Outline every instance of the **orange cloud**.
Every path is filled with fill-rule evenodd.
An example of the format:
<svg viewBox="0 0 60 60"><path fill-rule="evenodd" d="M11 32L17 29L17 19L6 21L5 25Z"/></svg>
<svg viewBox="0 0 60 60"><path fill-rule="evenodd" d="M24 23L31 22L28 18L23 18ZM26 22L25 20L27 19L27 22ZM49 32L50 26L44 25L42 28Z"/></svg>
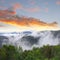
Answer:
<svg viewBox="0 0 60 60"><path fill-rule="evenodd" d="M28 26L26 25L31 26L35 25L38 26L42 26L40 27L44 26L47 27L45 26L56 27L57 25L57 23L55 22L51 23L47 23L42 21L38 21L38 19L32 18L23 18L22 16L21 21L16 17L15 19L10 19L12 20L6 19L1 19L0 22L5 22L5 23L14 25L21 26ZM27 21L30 19L31 19L31 21Z"/></svg>
<svg viewBox="0 0 60 60"><path fill-rule="evenodd" d="M56 4L59 5L60 5L60 1L57 1Z"/></svg>
<svg viewBox="0 0 60 60"><path fill-rule="evenodd" d="M8 15L15 15L17 13L14 11L4 10L0 10L0 16L2 17Z"/></svg>
<svg viewBox="0 0 60 60"><path fill-rule="evenodd" d="M0 22L6 23L5 24L7 24L21 28L22 26L23 30L26 28L26 30L29 29L29 28L32 29L33 28L33 30L46 30L46 29L49 30L49 29L58 29L58 27L56 22L53 22L53 23L47 23L34 18L20 17L20 18L14 15L15 17L12 18L12 17L9 19L8 18L5 18L5 16L9 16L8 14L10 14L10 17L12 14L11 14L13 11L8 11L8 10L0 10L0 14L2 14L2 17L4 17L4 18L0 18ZM1 17L1 16L0 17ZM60 28L59 29L60 29Z"/></svg>
<svg viewBox="0 0 60 60"><path fill-rule="evenodd" d="M25 9L25 11L30 12L39 12L40 10L40 8L38 7L34 8L29 8Z"/></svg>
<svg viewBox="0 0 60 60"><path fill-rule="evenodd" d="M0 22L4 22L8 24L20 26L31 26L35 25L38 26L42 26L40 27L45 26L45 27L48 26L52 26L50 27L57 26L57 23L55 22L48 24L50 23L46 23L42 21L37 20L39 19L31 18L23 17L17 18L19 17L14 17L14 19L10 18L11 19L5 18L6 17L4 16L9 16L8 14L10 14L10 16L11 16L13 12L14 11L4 10L0 10L0 15L1 13L2 17L5 17L1 19L0 18ZM14 16L15 16L15 15L14 14ZM29 22L29 20L30 20L30 21Z"/></svg>
<svg viewBox="0 0 60 60"><path fill-rule="evenodd" d="M13 8L14 10L21 9L23 8L22 4L18 3L14 3L16 4L13 4Z"/></svg>
<svg viewBox="0 0 60 60"><path fill-rule="evenodd" d="M60 29L57 25L57 23L56 22L50 23L46 23L42 21L37 20L39 19L29 18L23 18L22 16L21 20L16 17L15 19L10 19L12 20L8 19L0 19L0 22L2 22L6 24L7 24L21 28L22 27L24 31L25 27L27 29L25 30L33 28L31 29L33 30L39 30L37 31L46 30L55 30ZM28 20L31 19L30 21Z"/></svg>

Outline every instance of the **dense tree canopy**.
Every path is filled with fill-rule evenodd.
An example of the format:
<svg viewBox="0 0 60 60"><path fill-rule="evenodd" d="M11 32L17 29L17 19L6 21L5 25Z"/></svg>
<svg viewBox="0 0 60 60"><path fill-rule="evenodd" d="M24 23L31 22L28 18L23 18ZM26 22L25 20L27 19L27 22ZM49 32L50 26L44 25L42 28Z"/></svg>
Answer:
<svg viewBox="0 0 60 60"><path fill-rule="evenodd" d="M41 47L42 48L35 48L35 47L31 50L27 50L23 51L21 47L18 48L10 45L6 46L8 45L4 45L4 46L0 48L0 60L60 60L60 45L56 46L49 46L49 45Z"/></svg>

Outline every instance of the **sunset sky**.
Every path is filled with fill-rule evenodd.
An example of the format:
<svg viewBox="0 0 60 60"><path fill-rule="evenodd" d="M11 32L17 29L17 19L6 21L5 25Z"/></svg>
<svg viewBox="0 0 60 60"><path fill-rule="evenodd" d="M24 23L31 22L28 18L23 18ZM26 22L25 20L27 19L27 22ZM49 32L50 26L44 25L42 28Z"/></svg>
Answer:
<svg viewBox="0 0 60 60"><path fill-rule="evenodd" d="M3 9L12 9L16 11L18 15L23 16L32 17L40 19L43 21L47 22L51 22L56 21L60 24L60 0L0 0L0 10Z"/></svg>

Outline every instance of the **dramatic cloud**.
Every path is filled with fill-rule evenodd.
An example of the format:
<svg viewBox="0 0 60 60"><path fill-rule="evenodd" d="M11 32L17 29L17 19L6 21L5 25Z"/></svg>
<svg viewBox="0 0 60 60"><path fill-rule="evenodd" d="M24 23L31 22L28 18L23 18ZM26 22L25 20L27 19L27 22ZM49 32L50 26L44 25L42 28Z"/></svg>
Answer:
<svg viewBox="0 0 60 60"><path fill-rule="evenodd" d="M15 11L5 10L0 10L0 17L4 17L8 16L12 15L11 16L17 13Z"/></svg>
<svg viewBox="0 0 60 60"><path fill-rule="evenodd" d="M34 18L22 17L20 17L16 15L12 14L13 12L14 14L14 11L6 10L0 10L0 15L1 19L0 17L0 22L4 22L3 23L11 25L16 27L19 28L18 31L22 30L20 31L31 30L39 31L44 30L59 30L60 28L58 27L56 22L51 23L47 23ZM36 12L38 10L34 10L33 8L32 12ZM12 30L15 31L17 29ZM3 18L2 19L2 17L3 17ZM5 31L5 30L4 29L4 31ZM7 30L6 29L6 31L7 31Z"/></svg>
<svg viewBox="0 0 60 60"><path fill-rule="evenodd" d="M56 1L56 4L59 5L60 5L60 1Z"/></svg>

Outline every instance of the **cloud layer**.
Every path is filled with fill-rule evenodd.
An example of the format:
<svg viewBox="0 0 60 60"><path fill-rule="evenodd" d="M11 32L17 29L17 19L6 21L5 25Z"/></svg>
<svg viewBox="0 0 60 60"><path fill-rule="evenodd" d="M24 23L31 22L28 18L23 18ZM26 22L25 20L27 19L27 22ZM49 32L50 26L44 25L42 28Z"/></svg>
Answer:
<svg viewBox="0 0 60 60"><path fill-rule="evenodd" d="M43 30L55 30L60 29L57 25L57 23L56 22L50 23L48 23L41 21L38 19L25 17L20 17L16 15L14 11L6 10L0 10L0 22L2 22L6 24L7 24L18 27L19 28L21 29L18 29L22 31L23 30L34 30L38 31ZM34 9L31 11L36 11Z"/></svg>

